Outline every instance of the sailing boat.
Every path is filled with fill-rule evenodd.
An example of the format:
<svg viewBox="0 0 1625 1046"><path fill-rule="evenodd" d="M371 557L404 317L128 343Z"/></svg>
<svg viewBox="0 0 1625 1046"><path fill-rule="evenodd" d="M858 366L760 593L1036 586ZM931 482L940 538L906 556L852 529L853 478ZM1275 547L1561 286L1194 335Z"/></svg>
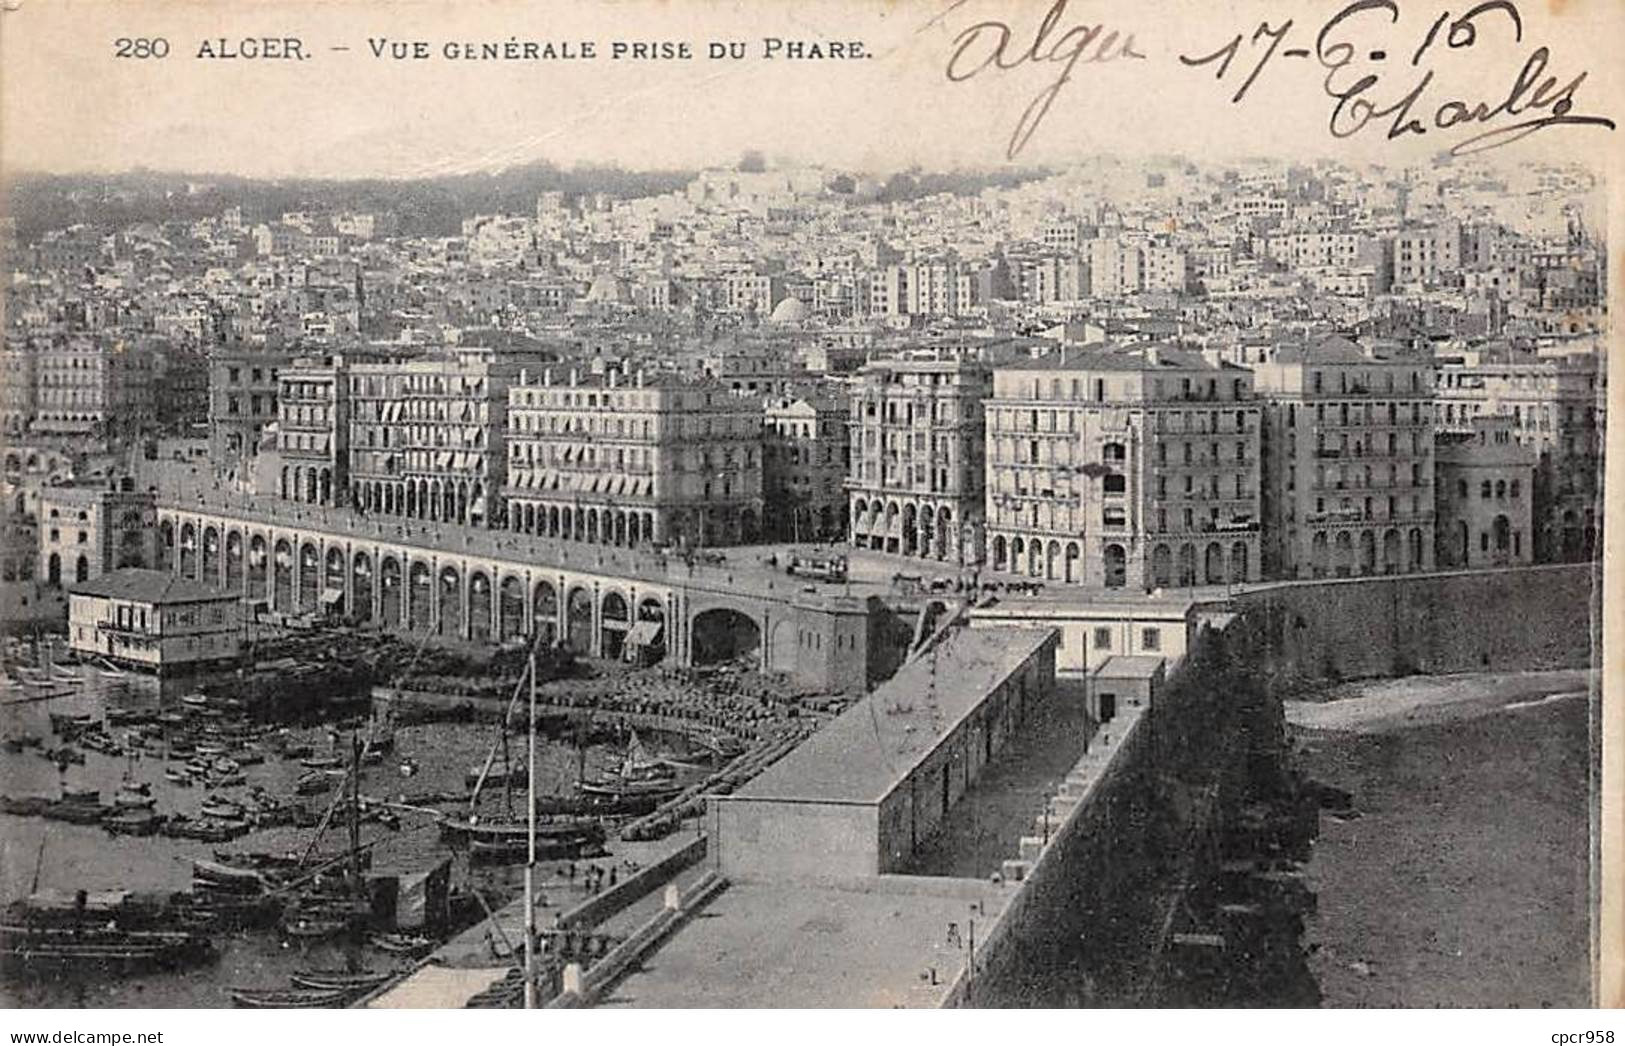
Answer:
<svg viewBox="0 0 1625 1046"><path fill-rule="evenodd" d="M663 799L678 794L683 786L676 778L675 771L664 761L652 756L644 746L634 729L631 733L627 753L615 775L581 782L580 788L585 796L613 799Z"/></svg>
<svg viewBox="0 0 1625 1046"><path fill-rule="evenodd" d="M494 779L503 781L506 791L522 774L507 759L507 724L516 709L528 678L534 691L534 663L534 657L516 685L512 699L502 718L498 736L477 772L471 771L472 787L467 820L441 817L441 836L449 842L467 846L472 859L491 862L505 862L523 859L530 853L532 834L536 839L537 855L545 859L575 858L599 853L606 834L596 818L559 818L537 826L512 820L484 822L477 814L478 802L483 786ZM531 809L535 808L534 767L528 767L523 776L529 787ZM504 753L505 767L498 773L494 765L499 751ZM533 750L535 736L533 723L529 741Z"/></svg>

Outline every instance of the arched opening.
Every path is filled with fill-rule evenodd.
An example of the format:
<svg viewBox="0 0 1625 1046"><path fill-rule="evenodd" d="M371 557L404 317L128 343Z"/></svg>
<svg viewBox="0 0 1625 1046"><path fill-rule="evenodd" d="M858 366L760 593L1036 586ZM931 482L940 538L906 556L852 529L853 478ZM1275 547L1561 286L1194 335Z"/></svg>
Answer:
<svg viewBox="0 0 1625 1046"><path fill-rule="evenodd" d="M1249 577L1250 557L1248 545L1244 542L1238 541L1232 544L1230 559L1230 582L1239 583L1247 581Z"/></svg>
<svg viewBox="0 0 1625 1046"><path fill-rule="evenodd" d="M599 540L599 511L595 508L589 508L587 512L586 542L590 544L596 544Z"/></svg>
<svg viewBox="0 0 1625 1046"><path fill-rule="evenodd" d="M533 633L542 646L551 647L558 641L559 602L556 589L549 582L543 581L537 584L533 600Z"/></svg>
<svg viewBox="0 0 1625 1046"><path fill-rule="evenodd" d="M1313 576L1318 578L1326 576L1330 566L1329 546L1326 534L1322 532L1318 532L1313 535L1311 546L1311 564Z"/></svg>
<svg viewBox="0 0 1625 1046"><path fill-rule="evenodd" d="M1221 584L1225 581L1224 564L1224 556L1222 546L1216 542L1210 542L1204 550L1204 583L1209 584Z"/></svg>
<svg viewBox="0 0 1625 1046"><path fill-rule="evenodd" d="M75 579L76 583L83 583L89 580L90 574L90 567L88 558L84 554L80 554L76 559L75 570Z"/></svg>
<svg viewBox="0 0 1625 1046"><path fill-rule="evenodd" d="M237 592L242 590L244 581L243 544L242 531L232 530L227 533L225 552L225 586L227 591Z"/></svg>
<svg viewBox="0 0 1625 1046"><path fill-rule="evenodd" d="M1193 587L1197 582L1197 567L1195 546L1190 543L1182 543L1178 552L1178 584L1182 587Z"/></svg>
<svg viewBox="0 0 1625 1046"><path fill-rule="evenodd" d="M55 588L60 587L62 582L62 574L61 559L58 553L54 552L48 557L46 577L48 586Z"/></svg>
<svg viewBox="0 0 1625 1046"><path fill-rule="evenodd" d="M1059 542L1051 540L1047 545L1045 563L1045 578L1051 580L1058 580L1060 576L1061 564L1061 548Z"/></svg>
<svg viewBox="0 0 1625 1046"><path fill-rule="evenodd" d="M1364 575L1374 574L1376 570L1377 559L1376 538L1374 532L1367 530L1360 533L1360 573Z"/></svg>
<svg viewBox="0 0 1625 1046"><path fill-rule="evenodd" d="M347 613L352 609L344 604L346 564L343 550L335 546L327 550L325 561L325 567L322 582L322 590L319 597L319 605L322 611L328 614Z"/></svg>
<svg viewBox="0 0 1625 1046"><path fill-rule="evenodd" d="M402 620L402 584L400 562L394 556L386 556L381 559L379 566L379 604L382 624L389 626L398 625Z"/></svg>
<svg viewBox="0 0 1625 1046"><path fill-rule="evenodd" d="M202 579L211 583L218 581L220 568L220 541L219 532L213 525L204 528L202 544Z"/></svg>
<svg viewBox="0 0 1625 1046"><path fill-rule="evenodd" d="M505 642L524 635L526 595L523 581L517 577L510 575L503 579L500 587L498 601L498 634L501 642Z"/></svg>
<svg viewBox="0 0 1625 1046"><path fill-rule="evenodd" d="M293 564L294 554L292 546L286 539L279 539L276 543L273 556L273 585L272 606L277 612L293 613Z"/></svg>
<svg viewBox="0 0 1625 1046"><path fill-rule="evenodd" d="M470 574L469 585L469 638L476 642L490 642L493 632L493 594L490 580L485 573L477 571Z"/></svg>
<svg viewBox="0 0 1625 1046"><path fill-rule="evenodd" d="M693 664L703 665L759 656L761 637L759 627L754 619L739 611L729 608L714 608L703 612L693 618L692 633Z"/></svg>
<svg viewBox="0 0 1625 1046"><path fill-rule="evenodd" d="M1169 546L1160 543L1153 548L1151 557L1152 579L1155 588L1167 588L1172 582L1172 554Z"/></svg>
<svg viewBox="0 0 1625 1046"><path fill-rule="evenodd" d="M181 529L179 558L180 572L183 577L192 578L197 577L197 531L193 524L189 522L184 524Z"/></svg>
<svg viewBox="0 0 1625 1046"><path fill-rule="evenodd" d="M173 525L169 520L165 520L160 523L159 530L159 539L155 553L156 568L162 570L169 569L174 560L175 533Z"/></svg>
<svg viewBox="0 0 1625 1046"><path fill-rule="evenodd" d="M566 641L570 649L579 655L591 655L593 648L593 601L589 591L581 587L570 589L566 604Z"/></svg>
<svg viewBox="0 0 1625 1046"><path fill-rule="evenodd" d="M951 537L954 531L954 523L951 510L944 505L938 511L935 535L936 549L936 559L947 560L953 551L950 545ZM827 506L823 512L828 512ZM827 526L823 529L828 530Z"/></svg>
<svg viewBox="0 0 1625 1046"><path fill-rule="evenodd" d="M907 555L916 555L918 550L918 533L916 509L913 504L904 506L902 513L902 552Z"/></svg>
<svg viewBox="0 0 1625 1046"><path fill-rule="evenodd" d="M636 644L636 649L628 652L628 656L636 655L642 664L654 664L661 660L665 653L665 606L660 600L650 597L642 600L637 607L637 622L628 640Z"/></svg>
<svg viewBox="0 0 1625 1046"><path fill-rule="evenodd" d="M999 571L1006 570L1008 565L1006 538L1002 535L996 535L993 541L993 569Z"/></svg>
<svg viewBox="0 0 1625 1046"><path fill-rule="evenodd" d="M369 555L364 552L357 552L354 558L352 568L352 605L348 609L350 618L358 623L370 621L372 617L373 589L373 567Z"/></svg>
<svg viewBox="0 0 1625 1046"><path fill-rule="evenodd" d="M1383 574L1394 574L1400 572L1402 565L1402 554L1400 533L1395 529L1388 529L1383 533L1382 552Z"/></svg>
<svg viewBox="0 0 1625 1046"><path fill-rule="evenodd" d="M624 652L626 636L631 626L629 607L624 597L616 591L609 591L603 598L601 610L601 652L604 659L619 660Z"/></svg>
<svg viewBox="0 0 1625 1046"><path fill-rule="evenodd" d="M1120 588L1126 585L1127 574L1126 551L1121 544L1112 543L1105 546L1103 551L1104 583L1106 588Z"/></svg>
<svg viewBox="0 0 1625 1046"><path fill-rule="evenodd" d="M459 571L454 566L446 566L441 571L438 583L439 612L435 622L436 635L457 637L463 633L461 627L463 606L462 577Z"/></svg>
<svg viewBox="0 0 1625 1046"><path fill-rule="evenodd" d="M1470 529L1468 523L1464 520L1456 522L1454 539L1452 545L1455 553L1453 565L1464 567L1470 565Z"/></svg>
<svg viewBox="0 0 1625 1046"><path fill-rule="evenodd" d="M427 632L434 627L433 608L433 586L434 580L429 566L422 562L413 562L409 569L409 582L408 597L410 624L411 630Z"/></svg>
<svg viewBox="0 0 1625 1046"><path fill-rule="evenodd" d="M268 552L266 540L262 535L256 534L249 539L247 562L247 596L251 601L266 598L269 590L267 574L268 570Z"/></svg>
<svg viewBox="0 0 1625 1046"><path fill-rule="evenodd" d="M1068 542L1065 551L1065 559L1064 578L1066 583L1075 584L1080 580L1079 571L1079 562L1081 555L1081 550L1077 542Z"/></svg>
<svg viewBox="0 0 1625 1046"><path fill-rule="evenodd" d="M1511 528L1509 518L1501 513L1494 517L1492 524L1492 530L1493 548L1499 558L1505 558L1511 551Z"/></svg>
<svg viewBox="0 0 1625 1046"><path fill-rule="evenodd" d="M1422 531L1418 528L1411 528L1407 534L1409 571L1414 572L1422 571L1424 563L1424 552Z"/></svg>
<svg viewBox="0 0 1625 1046"><path fill-rule="evenodd" d="M740 539L742 543L751 544L759 541L761 530L759 520L754 510L747 508L740 511Z"/></svg>
<svg viewBox="0 0 1625 1046"><path fill-rule="evenodd" d="M1353 572L1354 564L1353 541L1348 531L1341 531L1336 534L1333 545L1334 549L1333 562L1334 574L1338 577L1349 577Z"/></svg>
<svg viewBox="0 0 1625 1046"><path fill-rule="evenodd" d="M298 611L303 612L313 610L317 603L321 564L320 554L313 543L303 543L300 548L298 570Z"/></svg>
<svg viewBox="0 0 1625 1046"><path fill-rule="evenodd" d="M1042 575L1044 560L1044 550L1043 543L1038 540L1033 540L1027 546L1027 572L1029 577L1038 577Z"/></svg>

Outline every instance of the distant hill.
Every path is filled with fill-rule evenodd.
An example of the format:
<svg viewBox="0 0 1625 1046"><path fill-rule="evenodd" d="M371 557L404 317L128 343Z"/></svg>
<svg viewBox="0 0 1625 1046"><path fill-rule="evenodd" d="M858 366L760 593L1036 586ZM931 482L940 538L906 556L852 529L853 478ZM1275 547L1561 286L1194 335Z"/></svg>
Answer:
<svg viewBox="0 0 1625 1046"><path fill-rule="evenodd" d="M44 231L78 223L113 228L143 221L189 220L217 214L236 204L257 221L298 210L389 210L398 214L402 236L457 235L463 218L482 213L532 213L539 193L559 189L572 196L596 193L625 198L659 194L683 187L692 177L692 172L631 172L615 168L577 168L565 170L546 164L532 164L493 174L467 174L416 180L360 179L356 180L256 179L137 170L113 175L20 175L9 185L4 210L15 217L19 239L29 243Z"/></svg>
<svg viewBox="0 0 1625 1046"><path fill-rule="evenodd" d="M400 236L457 235L464 217L488 213L532 214L539 193L559 189L571 197L601 193L617 198L645 197L680 189L695 176L692 171L628 171L612 167L562 169L540 162L494 174L474 173L413 180L364 179L346 180L290 179L264 180L225 175L200 175L139 169L112 175L18 174L7 187L0 211L14 216L20 242L31 243L47 230L82 224L110 230L143 221L191 220L218 214L230 206L242 206L246 220L263 221L290 211L392 211L398 216ZM976 172L898 173L869 191L848 196L855 203L904 201L940 193L974 194L990 186L1013 186L1051 172L1024 168ZM838 196L853 194L854 176L831 172L831 191Z"/></svg>

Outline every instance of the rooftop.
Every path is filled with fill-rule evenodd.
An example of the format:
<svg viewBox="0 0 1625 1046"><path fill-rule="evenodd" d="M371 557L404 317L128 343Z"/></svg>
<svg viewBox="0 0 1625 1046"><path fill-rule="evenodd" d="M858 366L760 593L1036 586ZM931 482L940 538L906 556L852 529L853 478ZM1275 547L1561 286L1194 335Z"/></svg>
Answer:
<svg viewBox="0 0 1625 1046"><path fill-rule="evenodd" d="M1095 678L1124 679L1150 679L1166 664L1164 657L1153 655L1115 655L1106 659L1094 672Z"/></svg>
<svg viewBox="0 0 1625 1046"><path fill-rule="evenodd" d="M1214 371L1222 366L1209 361L1198 352L1162 345L1090 348L1053 351L1036 358L1014 360L999 365L999 370L1070 371L1116 371L1133 372L1155 370L1191 370Z"/></svg>
<svg viewBox="0 0 1625 1046"><path fill-rule="evenodd" d="M815 800L864 804L882 801L999 684L1015 672L1033 653L1052 640L1053 629L980 627L958 629L945 636L933 650L904 665L891 679L855 705L790 754L734 793L734 798Z"/></svg>
<svg viewBox="0 0 1625 1046"><path fill-rule="evenodd" d="M166 571L137 568L125 568L106 573L91 580L69 587L69 594L115 599L122 599L154 604L173 604L237 599L237 595L222 592L198 581L184 578Z"/></svg>

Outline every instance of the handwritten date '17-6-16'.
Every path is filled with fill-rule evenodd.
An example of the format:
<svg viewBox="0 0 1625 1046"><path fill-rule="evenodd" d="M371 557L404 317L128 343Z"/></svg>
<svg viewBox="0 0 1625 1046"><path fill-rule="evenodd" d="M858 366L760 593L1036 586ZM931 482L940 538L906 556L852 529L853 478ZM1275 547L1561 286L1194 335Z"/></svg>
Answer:
<svg viewBox="0 0 1625 1046"><path fill-rule="evenodd" d="M1385 136L1390 140L1459 128L1486 128L1451 145L1450 154L1460 156L1504 145L1551 126L1592 126L1615 129L1611 118L1574 113L1575 94L1589 75L1583 70L1564 82L1546 71L1552 56L1547 46L1535 47L1512 76L1505 92L1485 101L1450 98L1435 84L1436 70L1423 64L1427 55L1467 50L1492 33L1521 46L1525 28L1517 6L1509 0L1486 0L1454 18L1448 10L1439 14L1411 53L1391 56L1403 73L1384 75L1390 55L1382 49L1363 50L1350 39L1397 24L1401 15L1396 0L1354 0L1320 26L1313 39L1313 51L1304 46L1281 48L1295 28L1293 18L1276 25L1262 21L1249 37L1241 32L1211 54L1178 57L1187 66L1217 65L1215 78L1223 81L1237 60L1253 62L1230 100L1239 105L1272 58L1314 59L1325 72L1322 87L1333 103L1327 130L1336 138L1352 137L1374 121L1391 119Z"/></svg>

